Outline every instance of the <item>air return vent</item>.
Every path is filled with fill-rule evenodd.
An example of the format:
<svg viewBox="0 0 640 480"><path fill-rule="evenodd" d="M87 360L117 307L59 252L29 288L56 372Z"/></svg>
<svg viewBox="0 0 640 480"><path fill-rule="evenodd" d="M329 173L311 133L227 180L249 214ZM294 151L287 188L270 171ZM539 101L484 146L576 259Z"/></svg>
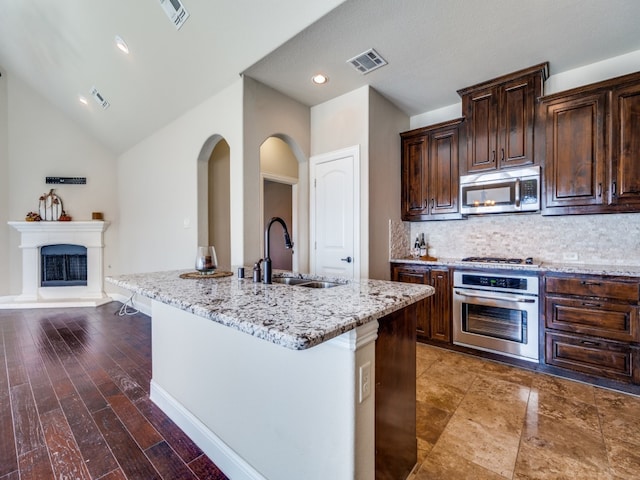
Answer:
<svg viewBox="0 0 640 480"><path fill-rule="evenodd" d="M159 0L159 2L166 14L169 19L174 25L176 29L180 29L189 16L188 11L184 7L180 0Z"/></svg>
<svg viewBox="0 0 640 480"><path fill-rule="evenodd" d="M90 91L91 94L94 99L103 109L107 109L110 105L110 104L98 90L95 86L93 86Z"/></svg>
<svg viewBox="0 0 640 480"><path fill-rule="evenodd" d="M370 49L347 61L362 74L366 74L370 72L387 64L387 63L374 49Z"/></svg>

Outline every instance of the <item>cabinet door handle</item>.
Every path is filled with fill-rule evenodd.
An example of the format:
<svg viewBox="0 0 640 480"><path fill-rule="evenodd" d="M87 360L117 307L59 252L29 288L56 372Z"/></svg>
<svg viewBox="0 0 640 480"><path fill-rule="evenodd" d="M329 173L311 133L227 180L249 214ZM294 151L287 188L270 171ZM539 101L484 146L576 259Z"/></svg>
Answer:
<svg viewBox="0 0 640 480"><path fill-rule="evenodd" d="M504 161L505 157L505 153L504 148L501 148L501 162Z"/></svg>
<svg viewBox="0 0 640 480"><path fill-rule="evenodd" d="M435 206L435 199L432 198L431 201L431 209L433 210Z"/></svg>
<svg viewBox="0 0 640 480"><path fill-rule="evenodd" d="M588 341L584 340L580 342L580 343L587 346L593 346L597 347L600 346L600 343L596 342Z"/></svg>
<svg viewBox="0 0 640 480"><path fill-rule="evenodd" d="M346 261L344 262L351 263L352 261L352 257L350 256L345 257L347 258L342 258L339 260L344 261Z"/></svg>
<svg viewBox="0 0 640 480"><path fill-rule="evenodd" d="M600 304L594 303L590 303L584 302L583 301L582 306L589 307L597 307L599 308L603 306Z"/></svg>
<svg viewBox="0 0 640 480"><path fill-rule="evenodd" d="M616 183L614 180L612 183L612 196L616 196L617 192L616 191Z"/></svg>
<svg viewBox="0 0 640 480"><path fill-rule="evenodd" d="M492 154L491 163L495 163L496 159L496 151L494 150L493 149Z"/></svg>
<svg viewBox="0 0 640 480"><path fill-rule="evenodd" d="M581 285L588 286L601 286L602 284L598 282L581 281Z"/></svg>
<svg viewBox="0 0 640 480"><path fill-rule="evenodd" d="M602 185L600 182L598 185L598 192L597 196L600 197L602 196Z"/></svg>

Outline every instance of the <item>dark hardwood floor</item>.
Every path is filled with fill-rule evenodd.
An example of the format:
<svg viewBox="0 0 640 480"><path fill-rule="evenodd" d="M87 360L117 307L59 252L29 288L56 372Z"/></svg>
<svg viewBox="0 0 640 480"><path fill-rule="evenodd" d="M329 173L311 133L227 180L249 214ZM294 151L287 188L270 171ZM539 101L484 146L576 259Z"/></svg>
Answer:
<svg viewBox="0 0 640 480"><path fill-rule="evenodd" d="M180 429L149 400L149 383L151 375L151 324L146 315L118 316L120 304L115 302L96 308L14 310L0 310L0 480L89 479L117 480L126 479L223 479L227 478Z"/></svg>

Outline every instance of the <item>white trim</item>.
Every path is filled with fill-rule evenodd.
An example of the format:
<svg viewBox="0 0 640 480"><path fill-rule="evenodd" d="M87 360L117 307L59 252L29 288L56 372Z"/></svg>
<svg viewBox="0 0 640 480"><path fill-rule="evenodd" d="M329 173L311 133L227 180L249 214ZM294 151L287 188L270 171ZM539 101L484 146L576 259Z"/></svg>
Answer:
<svg viewBox="0 0 640 480"><path fill-rule="evenodd" d="M360 164L360 145L356 145L346 148L322 154L312 156L309 160L309 202L310 222L309 229L310 233L309 244L310 273L316 274L315 255L315 250L314 245L316 240L315 223L316 214L314 197L315 191L313 184L316 178L316 168L318 164L324 163L347 157L353 157L353 221L354 225L353 238L353 259L354 279L358 279L362 277L361 272L361 267L363 263L361 257L361 213L360 180L361 175Z"/></svg>
<svg viewBox="0 0 640 480"><path fill-rule="evenodd" d="M360 326L328 341L327 343L332 344L338 347L346 348L352 351L355 351L376 340L378 335L377 335L379 324L377 320L376 320Z"/></svg>
<svg viewBox="0 0 640 480"><path fill-rule="evenodd" d="M267 480L265 478L208 428L164 389L151 380L150 387L150 399L177 425L228 477L234 480Z"/></svg>
<svg viewBox="0 0 640 480"><path fill-rule="evenodd" d="M7 309L27 309L50 308L65 308L88 307L97 307L112 302L112 298L106 296L94 299L80 298L48 299L44 300L42 299L26 300L20 296L4 296L0 297L0 310Z"/></svg>

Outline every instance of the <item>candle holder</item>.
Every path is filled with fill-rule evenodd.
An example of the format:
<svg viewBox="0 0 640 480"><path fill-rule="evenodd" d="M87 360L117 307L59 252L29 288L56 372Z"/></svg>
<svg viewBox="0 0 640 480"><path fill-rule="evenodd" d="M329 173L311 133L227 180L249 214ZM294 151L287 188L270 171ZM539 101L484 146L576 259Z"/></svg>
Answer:
<svg viewBox="0 0 640 480"><path fill-rule="evenodd" d="M211 274L215 272L215 270L218 266L217 258L214 246L199 246L197 250L197 254L196 258L195 267L197 271L204 275Z"/></svg>

